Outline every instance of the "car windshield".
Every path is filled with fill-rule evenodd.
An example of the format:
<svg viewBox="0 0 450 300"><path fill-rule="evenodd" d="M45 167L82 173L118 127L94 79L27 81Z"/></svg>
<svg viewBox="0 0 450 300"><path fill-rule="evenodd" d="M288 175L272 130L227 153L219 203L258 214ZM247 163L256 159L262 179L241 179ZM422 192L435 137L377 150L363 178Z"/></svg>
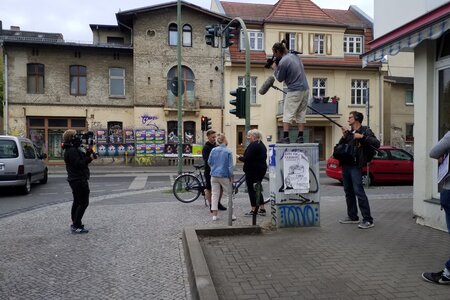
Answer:
<svg viewBox="0 0 450 300"><path fill-rule="evenodd" d="M15 142L11 140L0 140L0 159L9 158L17 158L18 156L18 150L17 146Z"/></svg>

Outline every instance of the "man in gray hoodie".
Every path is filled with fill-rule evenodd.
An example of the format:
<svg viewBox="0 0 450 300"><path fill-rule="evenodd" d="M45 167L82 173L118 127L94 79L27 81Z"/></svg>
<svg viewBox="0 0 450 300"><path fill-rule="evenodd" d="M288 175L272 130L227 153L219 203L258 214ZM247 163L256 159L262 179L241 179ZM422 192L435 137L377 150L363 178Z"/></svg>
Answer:
<svg viewBox="0 0 450 300"><path fill-rule="evenodd" d="M440 141L431 149L430 153L430 157L438 160L439 163L442 163L446 156L448 156L450 152L450 131L448 131ZM450 232L450 176L447 175L447 177L443 179L442 188L440 195L440 199L441 207L445 210L446 221L449 234ZM434 273L428 272L422 273L422 277L424 280L438 284L445 284L450 285L450 258L446 263L444 268L442 271Z"/></svg>

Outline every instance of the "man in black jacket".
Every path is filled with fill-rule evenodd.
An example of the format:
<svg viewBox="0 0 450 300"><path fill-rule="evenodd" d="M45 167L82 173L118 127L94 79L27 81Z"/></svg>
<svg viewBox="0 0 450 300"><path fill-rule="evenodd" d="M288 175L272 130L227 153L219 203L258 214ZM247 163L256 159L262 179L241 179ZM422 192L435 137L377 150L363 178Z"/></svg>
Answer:
<svg viewBox="0 0 450 300"><path fill-rule="evenodd" d="M342 172L344 188L347 205L347 217L338 221L342 224L359 224L358 227L362 229L366 229L374 227L373 219L371 215L369 202L362 183L362 172L361 168L366 165L374 148L379 148L380 143L371 130L366 126L361 125L364 117L362 113L353 110L349 115L348 122L351 128L350 131L343 127L341 128L343 135L338 144L346 143L353 146L355 150L355 154L352 159L345 160L341 160ZM363 219L360 223L359 220L356 201L356 197L358 200L358 205L362 215Z"/></svg>
<svg viewBox="0 0 450 300"><path fill-rule="evenodd" d="M86 150L81 146L82 140L76 137L76 131L72 129L64 131L63 138L64 159L68 176L67 179L72 190L73 196L73 203L71 211L72 225L70 226L71 232L80 234L89 232L82 223L82 218L89 203L89 197L90 191L88 182L90 175L89 167L88 166L95 157L91 148Z"/></svg>
<svg viewBox="0 0 450 300"><path fill-rule="evenodd" d="M208 140L205 144L202 151L202 155L204 162L204 174L206 183L205 194L206 200L208 201L210 208L211 206L211 189L212 191L211 182L211 176L210 174L211 170L208 161L211 152L214 147L216 147L216 132L212 129L207 131L206 135ZM227 208L222 205L220 201L221 201L222 193L221 193L218 205L218 209L221 210L227 210Z"/></svg>

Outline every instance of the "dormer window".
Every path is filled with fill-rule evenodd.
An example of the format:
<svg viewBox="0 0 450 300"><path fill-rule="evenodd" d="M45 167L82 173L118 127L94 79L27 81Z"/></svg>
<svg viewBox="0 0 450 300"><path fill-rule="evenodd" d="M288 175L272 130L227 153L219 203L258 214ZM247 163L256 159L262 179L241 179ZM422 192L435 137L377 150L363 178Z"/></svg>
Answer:
<svg viewBox="0 0 450 300"><path fill-rule="evenodd" d="M347 54L362 54L363 37L361 36L349 35L345 35L344 38L344 53Z"/></svg>

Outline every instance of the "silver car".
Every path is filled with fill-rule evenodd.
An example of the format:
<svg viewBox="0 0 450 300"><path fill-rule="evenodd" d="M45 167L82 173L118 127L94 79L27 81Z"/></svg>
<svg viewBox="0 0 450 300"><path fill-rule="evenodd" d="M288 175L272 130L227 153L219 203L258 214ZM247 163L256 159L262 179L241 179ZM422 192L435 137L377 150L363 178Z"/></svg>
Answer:
<svg viewBox="0 0 450 300"><path fill-rule="evenodd" d="M28 194L31 190L31 184L35 182L39 182L43 184L47 183L48 177L48 169L44 161L46 154L42 155L38 154L30 139L12 136L0 135L0 187L11 186L19 186L23 194Z"/></svg>

